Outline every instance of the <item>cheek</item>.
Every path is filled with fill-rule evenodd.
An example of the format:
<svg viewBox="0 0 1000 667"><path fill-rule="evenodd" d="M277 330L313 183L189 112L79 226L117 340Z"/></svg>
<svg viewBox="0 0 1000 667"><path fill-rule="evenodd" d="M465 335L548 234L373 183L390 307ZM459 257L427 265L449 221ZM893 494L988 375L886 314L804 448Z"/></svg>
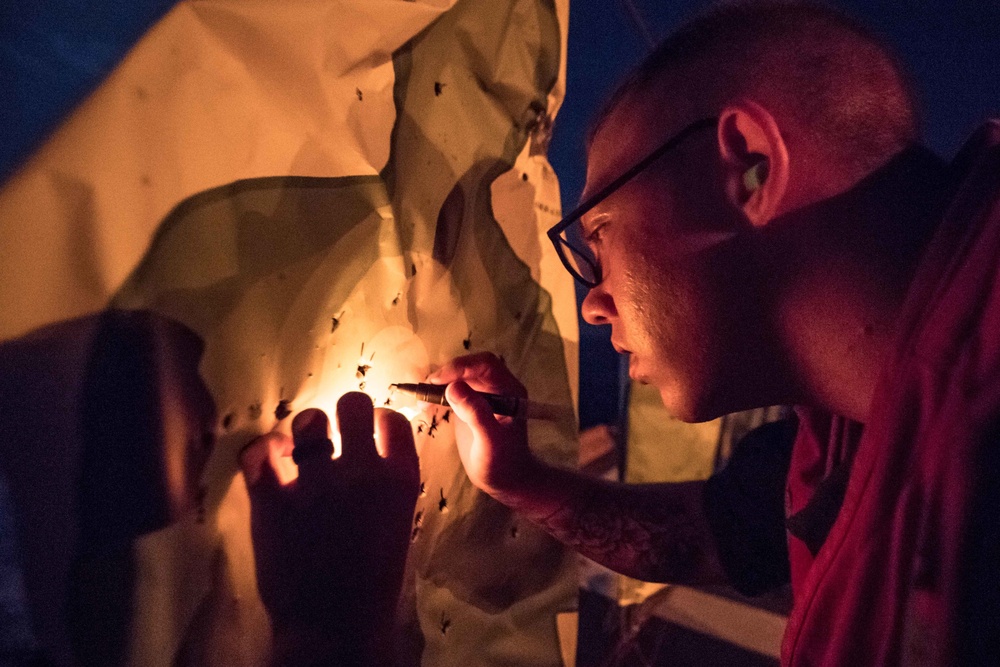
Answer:
<svg viewBox="0 0 1000 667"><path fill-rule="evenodd" d="M627 296L628 311L621 316L635 350L642 349L653 356L648 360L671 370L673 375L700 376L709 360L717 331L713 324L717 319L714 315L718 308L719 295L711 287L713 281L705 273L706 267L690 258L666 258L661 254L644 251L624 274L621 289Z"/></svg>
<svg viewBox="0 0 1000 667"><path fill-rule="evenodd" d="M660 348L670 346L676 337L674 327L685 302L675 276L655 255L644 253L633 255L633 260L620 276L619 284L615 286L619 297L617 301L619 313L631 347L635 352L648 354Z"/></svg>

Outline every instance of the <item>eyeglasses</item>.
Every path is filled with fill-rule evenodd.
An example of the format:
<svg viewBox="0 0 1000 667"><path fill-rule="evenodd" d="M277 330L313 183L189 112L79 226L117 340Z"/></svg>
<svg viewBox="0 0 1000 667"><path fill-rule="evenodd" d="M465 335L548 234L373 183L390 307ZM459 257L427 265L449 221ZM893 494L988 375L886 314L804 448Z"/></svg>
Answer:
<svg viewBox="0 0 1000 667"><path fill-rule="evenodd" d="M692 123L676 134L655 150L580 205L547 232L563 264L576 280L589 289L596 287L602 280L601 267L589 245L582 241L582 230L571 231L584 215L658 159L697 132L718 126L718 118L707 118Z"/></svg>

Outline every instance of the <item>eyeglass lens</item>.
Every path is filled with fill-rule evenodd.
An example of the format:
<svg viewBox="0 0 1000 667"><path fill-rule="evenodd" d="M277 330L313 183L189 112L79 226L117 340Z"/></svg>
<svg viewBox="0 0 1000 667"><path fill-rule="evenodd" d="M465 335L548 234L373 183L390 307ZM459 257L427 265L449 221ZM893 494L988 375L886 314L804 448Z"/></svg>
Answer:
<svg viewBox="0 0 1000 667"><path fill-rule="evenodd" d="M583 239L579 220L576 220L566 228L562 230L559 236L559 245L560 253L573 273L586 284L592 286L600 282L600 274L596 257Z"/></svg>

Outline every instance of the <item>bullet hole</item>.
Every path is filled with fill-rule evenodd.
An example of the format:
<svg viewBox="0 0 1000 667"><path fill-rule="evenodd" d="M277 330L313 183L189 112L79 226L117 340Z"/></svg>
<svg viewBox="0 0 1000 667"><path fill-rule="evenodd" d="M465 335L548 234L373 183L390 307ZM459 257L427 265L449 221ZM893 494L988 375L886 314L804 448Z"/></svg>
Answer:
<svg viewBox="0 0 1000 667"><path fill-rule="evenodd" d="M447 634L452 622L446 615L442 613L440 628L441 633L443 636Z"/></svg>
<svg viewBox="0 0 1000 667"><path fill-rule="evenodd" d="M234 418L234 413L229 413L224 416L222 422L222 426L224 430L228 430L231 428Z"/></svg>
<svg viewBox="0 0 1000 667"><path fill-rule="evenodd" d="M360 391L364 391L366 387L366 382L362 381L360 381L358 387Z"/></svg>
<svg viewBox="0 0 1000 667"><path fill-rule="evenodd" d="M421 481L419 486L419 490L418 497L422 497L421 498L426 496L426 483L422 481Z"/></svg>
<svg viewBox="0 0 1000 667"><path fill-rule="evenodd" d="M434 433L435 433L439 426L439 422L438 421L436 413L435 415L432 415L432 420L427 430L427 435L430 437L434 437Z"/></svg>
<svg viewBox="0 0 1000 667"><path fill-rule="evenodd" d="M449 422L450 420L451 411L449 408L444 414L441 421L444 422Z"/></svg>
<svg viewBox="0 0 1000 667"><path fill-rule="evenodd" d="M441 82L434 82L434 93L436 97L441 95L446 84Z"/></svg>
<svg viewBox="0 0 1000 667"><path fill-rule="evenodd" d="M510 536L512 539L516 539L518 537L519 533L519 528L517 524L513 524L510 528Z"/></svg>
<svg viewBox="0 0 1000 667"><path fill-rule="evenodd" d="M274 413L276 419L280 421L288 417L292 412L289 406L291 402L289 399L280 399Z"/></svg>
<svg viewBox="0 0 1000 667"><path fill-rule="evenodd" d="M414 525L418 527L422 526L423 520L424 511L420 510L415 514L414 521Z"/></svg>
<svg viewBox="0 0 1000 667"><path fill-rule="evenodd" d="M398 305L399 301L401 297L401 292L399 292L394 298L392 301L392 305L394 306Z"/></svg>
<svg viewBox="0 0 1000 667"><path fill-rule="evenodd" d="M358 101L362 101L363 99L363 94L360 88L356 88L356 94Z"/></svg>
<svg viewBox="0 0 1000 667"><path fill-rule="evenodd" d="M340 324L341 319L345 311L342 311L341 313L335 316L331 317L331 329L330 334L335 333L338 328Z"/></svg>
<svg viewBox="0 0 1000 667"><path fill-rule="evenodd" d="M465 350L470 350L471 345L471 341L472 333L471 330L468 335L463 341L463 346Z"/></svg>
<svg viewBox="0 0 1000 667"><path fill-rule="evenodd" d="M416 526L411 530L410 542L411 544L416 542L422 529L418 526Z"/></svg>
<svg viewBox="0 0 1000 667"><path fill-rule="evenodd" d="M417 271L415 264L416 263L412 263L411 266L411 277L416 275Z"/></svg>
<svg viewBox="0 0 1000 667"><path fill-rule="evenodd" d="M372 353L367 362L363 359L364 351L364 343L361 344L361 356L362 358L359 362L356 372L356 379L362 380L368 371L372 367L369 362L373 361L376 352Z"/></svg>
<svg viewBox="0 0 1000 667"><path fill-rule="evenodd" d="M422 434L424 431L424 426L425 426L424 422L418 422L417 434Z"/></svg>
<svg viewBox="0 0 1000 667"><path fill-rule="evenodd" d="M258 401L248 406L248 415L250 420L256 420L260 418L262 414L262 404Z"/></svg>
<svg viewBox="0 0 1000 667"><path fill-rule="evenodd" d="M529 177L527 173L522 173L522 181L526 181L525 182L529 180Z"/></svg>
<svg viewBox="0 0 1000 667"><path fill-rule="evenodd" d="M383 405L385 407L390 407L392 403L392 401L391 397L387 397L384 402Z"/></svg>
<svg viewBox="0 0 1000 667"><path fill-rule="evenodd" d="M447 514L449 510L448 506L447 501L443 493L443 487L440 491L440 500L438 504L439 511L443 514Z"/></svg>

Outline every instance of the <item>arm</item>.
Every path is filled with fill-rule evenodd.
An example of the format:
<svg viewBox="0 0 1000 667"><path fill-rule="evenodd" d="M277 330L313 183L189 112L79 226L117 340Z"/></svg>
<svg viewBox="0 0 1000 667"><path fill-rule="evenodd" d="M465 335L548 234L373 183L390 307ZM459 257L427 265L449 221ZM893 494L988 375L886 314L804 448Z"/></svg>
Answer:
<svg viewBox="0 0 1000 667"><path fill-rule="evenodd" d="M552 467L534 458L528 446L526 422L493 415L487 404L469 389L525 397L526 392L498 358L488 354L457 358L432 377L431 382L450 383L446 397L464 426L457 430L459 453L471 481L479 488L545 529L548 533L589 558L616 571L638 579L693 584L717 583L725 580L704 508L704 482L639 485L617 484L587 477L572 471Z"/></svg>
<svg viewBox="0 0 1000 667"><path fill-rule="evenodd" d="M499 492L495 497L542 527L552 535L583 555L615 571L639 580L704 585L725 581L704 511L703 496L705 485L702 481L637 485L608 482L536 462L531 485Z"/></svg>

